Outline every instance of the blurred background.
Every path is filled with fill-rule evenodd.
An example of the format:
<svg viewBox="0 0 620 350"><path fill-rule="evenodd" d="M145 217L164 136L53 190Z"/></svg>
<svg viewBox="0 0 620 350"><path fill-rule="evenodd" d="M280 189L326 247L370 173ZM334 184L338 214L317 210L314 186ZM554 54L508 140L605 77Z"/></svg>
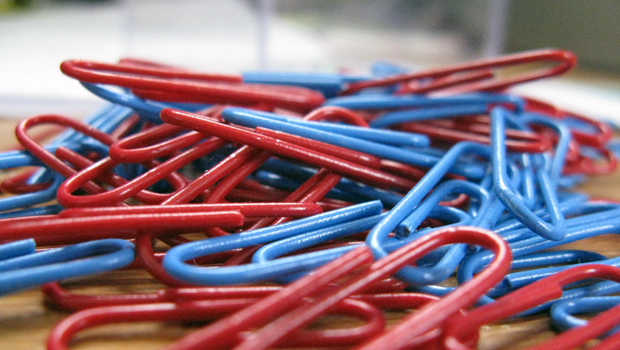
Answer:
<svg viewBox="0 0 620 350"><path fill-rule="evenodd" d="M412 69L435 67L477 58L539 48L554 47L573 51L579 57L579 69L562 78L526 84L515 89L520 93L533 95L573 110L620 123L620 27L615 23L620 13L620 2L616 0L556 0L538 1L516 0L398 0L388 1L352 0L155 0L0 0L0 117L20 118L42 113L59 113L77 117L86 116L103 103L88 93L75 81L61 74L57 66L65 59L84 59L113 62L123 57L145 58L210 72L237 73L250 70L308 71L333 72L342 71L367 72L372 63L386 61Z"/></svg>

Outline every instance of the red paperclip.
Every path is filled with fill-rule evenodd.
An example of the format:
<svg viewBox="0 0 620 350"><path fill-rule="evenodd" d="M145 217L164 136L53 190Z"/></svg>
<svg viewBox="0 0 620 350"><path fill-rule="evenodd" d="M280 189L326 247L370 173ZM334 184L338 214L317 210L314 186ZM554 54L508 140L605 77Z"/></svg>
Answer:
<svg viewBox="0 0 620 350"><path fill-rule="evenodd" d="M255 303L256 299L218 299L201 301L187 301L176 303L166 303L103 307L83 310L73 314L56 325L48 338L47 350L68 350L67 345L74 334L87 328L110 323L121 322L166 321L174 320L185 321L205 321L214 320ZM370 336L383 328L385 321L380 310L371 304L356 299L345 299L329 312L360 318L366 322L359 326L341 329L311 330L301 331L285 340L283 345L297 347L339 347L354 344ZM238 340L244 339L245 334L240 333Z"/></svg>
<svg viewBox="0 0 620 350"><path fill-rule="evenodd" d="M59 203L65 207L86 206L98 206L115 204L123 201L166 177L172 172L224 145L224 142L216 138L212 138L189 149L181 154L167 160L156 167L149 170L145 173L120 186L105 192L84 196L79 196L73 195L74 192L92 180L118 164L118 163L107 157L97 162L91 166L81 171L68 179L59 187L57 195Z"/></svg>
<svg viewBox="0 0 620 350"><path fill-rule="evenodd" d="M343 91L340 95L349 95L364 89L385 86L394 85L427 78L441 78L451 74L484 69L491 69L516 65L532 63L553 62L557 63L554 67L539 69L535 71L526 73L516 77L477 82L448 91L452 93L459 93L479 91L495 91L502 90L512 85L518 84L564 73L574 67L576 63L576 58L571 52L549 49L508 55L490 59L486 59L447 67L408 74L403 74L381 79L351 83L348 88Z"/></svg>
<svg viewBox="0 0 620 350"><path fill-rule="evenodd" d="M89 295L78 293L73 293L64 289L57 283L49 283L42 286L42 290L44 294L46 303L56 308L66 311L75 311L89 308L113 306L145 304L171 302L226 299L239 299L258 298L267 296L282 289L282 287L276 286L246 286L224 287L203 287L181 288L169 288L147 293Z"/></svg>
<svg viewBox="0 0 620 350"><path fill-rule="evenodd" d="M168 138L186 130L169 124L161 124L119 140L110 146L109 154L112 159L118 162L129 163L138 163L166 156L196 144L205 139L204 135L194 132L184 133L183 135L151 145L144 145L148 142L162 138Z"/></svg>
<svg viewBox="0 0 620 350"><path fill-rule="evenodd" d="M415 81L408 84L403 84L395 94L421 94L428 93L460 85L493 78L494 76L491 70L486 69L484 70L454 74L443 77L439 77L428 82Z"/></svg>
<svg viewBox="0 0 620 350"><path fill-rule="evenodd" d="M350 176L379 186L404 190L410 189L414 185L411 181L364 166L318 152L276 139L258 134L248 130L233 126L222 124L195 114L172 109L164 109L161 114L161 118L166 122L198 131L225 139L232 142L237 142L295 159L300 160L319 167L323 167L346 176Z"/></svg>
<svg viewBox="0 0 620 350"><path fill-rule="evenodd" d="M43 124L52 124L70 127L107 145L111 145L115 140L114 136L102 132L90 126L63 116L53 115L43 115L24 120L16 127L16 137L23 146L45 164L65 177L69 177L77 174L77 171L66 164L63 160L72 163L78 167L83 166L90 165L90 161L76 153L63 147L59 147L56 152L56 156L45 149L28 136L27 131L31 128ZM148 191L144 191L145 187L131 193L137 194L138 198L146 202L161 201L160 195ZM92 182L96 177L92 177L81 187L89 193L94 194L105 192L104 188ZM121 178L112 174L106 173L110 181L114 184L119 185L119 181L124 182ZM173 174L168 173L163 177L178 181L180 179ZM123 133L126 128L131 125L127 123L123 123L123 127L121 127L119 132ZM97 174L102 174L106 169L100 168ZM135 123L136 119L132 118L128 122ZM116 201L108 204L113 204L118 205L120 201Z"/></svg>
<svg viewBox="0 0 620 350"><path fill-rule="evenodd" d="M118 162L129 163L139 163L144 161L151 160L170 155L200 142L205 139L205 136L197 132L187 132L187 130L180 127L167 124L162 124L147 128L142 131L118 140L110 146L109 154L112 159ZM200 113L206 116L218 117L223 106L216 105L206 110ZM157 141L158 143L150 144Z"/></svg>
<svg viewBox="0 0 620 350"><path fill-rule="evenodd" d="M109 135L81 122L65 117L57 115L43 115L26 119L18 124L15 131L16 137L20 143L30 152L42 162L63 176L68 177L74 175L76 171L42 147L27 134L28 129L41 124L52 124L70 127L107 145L112 144L115 140ZM103 188L91 182L84 185L84 189L91 193L97 193L103 191Z"/></svg>
<svg viewBox="0 0 620 350"><path fill-rule="evenodd" d="M476 308L463 315L456 315L446 322L443 335L443 344L446 349L462 350L474 348L478 337L478 330L482 325L494 322L554 299L561 297L562 293L562 287L577 282L588 279L599 278L620 282L620 268L608 265L586 264L562 271L514 291L498 299L493 303ZM581 345L587 340L597 336L608 329L590 328L584 326L567 332L572 332L567 336L559 336L557 340L552 340L531 348L530 350L571 349ZM610 316L609 310L606 315L598 315L604 319Z"/></svg>
<svg viewBox="0 0 620 350"><path fill-rule="evenodd" d="M313 90L299 87L270 85L248 84L241 83L239 76L218 75L195 73L178 69L120 64L108 64L88 61L70 60L62 63L60 67L62 72L67 75L84 82L98 84L110 84L132 89L137 95L143 98L171 102L222 103L227 103L241 105L252 105L265 104L275 107L280 107L302 112L310 110L319 106L325 101L322 94Z"/></svg>
<svg viewBox="0 0 620 350"><path fill-rule="evenodd" d="M615 307L604 314L606 316L599 316L603 319L599 320L598 316L588 321L591 328L593 323L601 322L601 327L610 328L608 325L610 322L612 327L618 325L620 322L620 307ZM620 332L616 332L602 340L596 345L589 348L591 350L617 350L620 346Z"/></svg>
<svg viewBox="0 0 620 350"><path fill-rule="evenodd" d="M58 282L53 282L41 286L47 304L55 308L65 311L76 311L91 308L108 306L129 305L200 300L258 298L262 298L279 291L285 287L278 286L257 286L197 287L175 288L168 288L146 293L112 294L99 294L91 295L71 292L64 289ZM400 292L405 288L405 284L392 278L387 278L374 285L366 293L353 297L372 304L382 309L403 309L416 307L439 298L433 295L405 292Z"/></svg>
<svg viewBox="0 0 620 350"><path fill-rule="evenodd" d="M343 121L348 124L365 127L369 127L367 121L359 114L354 111L345 108L334 106L325 106L316 109L309 113L304 116L303 119L309 121L311 120L316 121L326 120L335 121Z"/></svg>
<svg viewBox="0 0 620 350"><path fill-rule="evenodd" d="M462 242L479 244L494 251L496 259L487 269L477 276L473 283L468 284L440 300L426 304L422 309L415 313L418 318L415 329L409 328L401 338L410 335L414 339L436 328L447 318L472 303L489 288L499 281L510 266L510 251L507 245L500 237L489 231L478 228L461 226L440 229L426 235L352 275L349 273L369 261L370 250L364 246L358 248L316 270L321 274L311 274L296 281L281 291L248 308L188 336L167 348L167 350L197 350L208 344L215 347L231 345L232 336L250 327L258 325L261 320L265 319L265 313L275 316L296 305L304 296L312 296L311 300L304 303L261 329L247 338L237 349L265 349L275 344L319 316L345 298L363 291L385 276L393 274L408 263L417 259L441 245ZM352 276L347 280L338 282L335 287L327 288L326 283L348 274ZM327 274L331 277L326 281L322 274ZM431 308L438 303L441 307Z"/></svg>
<svg viewBox="0 0 620 350"><path fill-rule="evenodd" d="M56 157L70 164L80 171L93 166L93 161L69 149L60 146L55 153ZM131 194L133 198L143 203L150 204L158 204L170 196L166 193L151 192L145 188ZM129 181L109 170L105 170L98 174L93 180L101 181L110 185L116 188L121 188L129 186ZM163 177L171 187L178 190L186 186L189 181L182 175L176 171L172 171ZM155 160L147 161L141 163L146 169L155 169L160 166L160 162ZM108 203L111 204L120 204L120 200L116 203Z"/></svg>
<svg viewBox="0 0 620 350"><path fill-rule="evenodd" d="M596 131L592 133L576 128L571 128L571 132L575 140L582 144L590 146L602 146L611 139L613 133L611 127L606 123L602 121L597 121L577 114L564 111L551 104L536 99L523 97L526 103L525 109L529 111L542 113L557 119L572 118L591 126Z"/></svg>
<svg viewBox="0 0 620 350"><path fill-rule="evenodd" d="M225 211L238 211L245 217L276 217L280 216L303 217L318 214L322 212L321 207L313 203L283 202L264 202L260 203L225 203L191 204L171 205L155 206L139 205L123 207L103 207L71 208L65 209L57 215L62 218L79 217L85 217L122 215L155 214L196 213L218 212Z"/></svg>
<svg viewBox="0 0 620 350"><path fill-rule="evenodd" d="M567 161L563 169L563 174L576 174L593 175L610 174L614 172L618 165L618 160L613 152L607 149L600 147L592 147L604 157L601 159L594 159L579 155L577 159Z"/></svg>
<svg viewBox="0 0 620 350"><path fill-rule="evenodd" d="M486 144L490 144L490 126L481 124L473 124L465 122L458 122L450 120L442 120L440 121L419 122L413 123L410 122L401 124L397 127L401 130L424 134L435 142L447 143L451 144L462 141L471 141ZM505 129L507 139L505 143L508 150L516 152L539 153L549 151L552 147L551 141L539 134L512 129Z"/></svg>
<svg viewBox="0 0 620 350"><path fill-rule="evenodd" d="M250 317L235 317L234 323L236 327L226 327L227 334L234 334L235 336L245 329L247 322L260 322L258 317L252 315L265 317L265 312L271 313L276 309L288 308L295 305L306 296L321 288L324 284L341 277L362 264L371 260L370 252L366 249L360 249L364 252L352 252L325 267L320 268L313 273L311 278L304 278L273 294L263 300L261 305L253 303L240 311L245 315L250 315ZM87 325L84 319L84 315L78 313L58 325L52 333L48 346L48 350L63 349L72 334L80 330L75 328L80 324ZM137 306L130 306L123 309L115 309L127 313L132 313L131 308ZM228 337L224 337L219 339L228 342L236 340ZM185 317L191 317L191 310L185 310ZM156 312L148 315L157 317L162 312ZM282 300L282 294L289 296ZM102 313L94 312L97 316ZM240 326L239 322L246 323ZM266 304L270 305L265 309Z"/></svg>
<svg viewBox="0 0 620 350"><path fill-rule="evenodd" d="M3 192L13 194L19 194L37 192L43 190L47 188L51 185L51 182L43 183L28 184L27 181L37 170L31 170L5 179L0 183L0 187Z"/></svg>
<svg viewBox="0 0 620 350"><path fill-rule="evenodd" d="M12 240L32 238L45 240L62 238L82 241L90 239L97 239L113 237L126 238L134 238L137 230L174 229L179 232L190 232L210 226L237 227L243 225L243 215L236 211L218 211L216 212L181 212L157 214L136 214L126 215L120 214L93 216L70 217L46 216L33 221L30 217L6 219L0 220L0 240Z"/></svg>

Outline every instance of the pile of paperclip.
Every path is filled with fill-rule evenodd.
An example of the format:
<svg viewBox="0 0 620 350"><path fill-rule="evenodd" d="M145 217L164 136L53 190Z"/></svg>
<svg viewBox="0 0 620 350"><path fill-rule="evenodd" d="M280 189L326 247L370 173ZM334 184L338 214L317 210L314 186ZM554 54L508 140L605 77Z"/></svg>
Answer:
<svg viewBox="0 0 620 350"><path fill-rule="evenodd" d="M380 349L474 349L480 326L503 319L548 312L560 335L531 349L571 349L590 339L605 335L592 349L619 349L620 333L605 333L620 323L620 299L608 295L620 292L620 260L588 251L548 249L589 237L618 232L620 205L612 201L594 200L570 190L588 175L613 172L617 160L608 148L612 132L609 126L542 102L506 93L509 86L565 73L576 64L573 54L558 50L541 50L412 73L393 65L376 65L368 77L336 74L253 73L236 76L199 73L147 61L124 59L115 65L77 60L63 62L60 70L111 104L84 122L57 115L40 115L22 121L15 130L23 150L1 153L2 167L29 169L2 182L0 233L0 295L42 285L48 304L73 313L51 330L48 350L66 349L73 334L86 328L107 323L141 321L204 321L205 325L164 349L263 349L281 347ZM168 287L153 293L86 295L62 289L58 281L123 268L144 269ZM361 319L350 328L328 329L305 327L327 313ZM28 134L30 129L42 125L60 126L67 129L44 147ZM386 327L386 310L409 310L407 316ZM509 77L497 77L509 67L527 65ZM586 322L574 314L601 312Z"/></svg>

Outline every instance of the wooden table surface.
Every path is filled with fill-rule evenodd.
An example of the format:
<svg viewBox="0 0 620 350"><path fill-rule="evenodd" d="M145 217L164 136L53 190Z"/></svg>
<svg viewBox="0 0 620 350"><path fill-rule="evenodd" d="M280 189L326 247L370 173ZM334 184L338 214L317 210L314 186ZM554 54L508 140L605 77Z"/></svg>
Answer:
<svg viewBox="0 0 620 350"><path fill-rule="evenodd" d="M69 314L48 308L44 305L42 294L37 288L0 298L0 349L15 350L32 350L45 349L46 339L52 327ZM71 349L125 349L129 350L156 349L175 340L195 328L191 326L174 323L146 323L120 324L100 327L80 333L71 345ZM482 329L479 349L516 349L539 342L554 335L546 318L539 316L496 325L486 326ZM157 289L163 287L145 273L133 271L116 271L91 277L71 281L67 286L79 286L76 291L88 293L105 292L113 292L124 293ZM575 190L588 193L594 197L607 198L620 200L620 171L615 174L590 178L585 185L580 186ZM564 246L560 248L583 249L598 252L608 257L620 256L620 244L615 235L606 235ZM8 147L16 143L13 133L15 121L7 120L0 120L0 146ZM399 314L391 314L391 319L397 319Z"/></svg>

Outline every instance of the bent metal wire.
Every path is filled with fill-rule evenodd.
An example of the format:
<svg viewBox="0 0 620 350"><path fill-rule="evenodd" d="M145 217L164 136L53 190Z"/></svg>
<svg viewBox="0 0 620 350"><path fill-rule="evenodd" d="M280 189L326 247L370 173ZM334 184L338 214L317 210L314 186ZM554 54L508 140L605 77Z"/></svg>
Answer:
<svg viewBox="0 0 620 350"><path fill-rule="evenodd" d="M477 324L463 333L452 324L479 312L465 310L474 303L486 304L506 293L518 293L542 277L563 275L566 266L508 274L509 256L516 256L512 269L578 263L616 264L592 252L576 251L541 253L543 249L617 230L617 203L589 201L587 196L566 192L587 175L612 172L618 164L610 148L611 130L607 125L539 101L504 92L511 85L561 74L575 66L575 56L562 50L541 50L417 72L386 65L367 75L252 72L236 75L202 73L149 61L125 58L114 64L75 60L62 63L62 71L111 104L83 123L58 115L35 116L20 123L15 134L26 150L0 153L2 169L27 168L1 183L7 197L0 199L0 243L1 264L56 255L61 261L50 265L66 274L42 273L21 282L0 282L0 288L38 285L85 273L121 268L109 261L114 254L125 254L122 264L144 269L169 287L156 293L88 296L61 291L59 283L44 286L48 299L71 311L95 306L70 316L51 333L48 349L65 349L71 336L84 327L121 320L202 319L217 315L215 323L168 347L175 350L200 348L207 343L257 350L282 341L284 345L399 349L408 346L451 348L453 337L472 347ZM366 322L357 328L320 331L296 331L325 312L352 313ZM563 300L614 293L618 284L608 281L566 290ZM44 147L29 135L30 128L56 124L69 129ZM419 308L386 331L382 310L388 308ZM498 71L532 63L548 65L500 79ZM546 311L552 303L541 299L542 305L520 308L522 314ZM605 312L588 327L607 327L615 319ZM282 283L287 286L229 287L248 282ZM456 273L459 286L454 288L435 286ZM577 339L571 335L559 337L561 348ZM104 248L73 256L67 251L87 252L86 244ZM600 344L603 349L618 342L612 335ZM79 265L101 260L101 270ZM43 247L72 244L56 251ZM443 296L414 293L414 289ZM1 276L17 276L16 269ZM33 237L42 252L34 251Z"/></svg>

